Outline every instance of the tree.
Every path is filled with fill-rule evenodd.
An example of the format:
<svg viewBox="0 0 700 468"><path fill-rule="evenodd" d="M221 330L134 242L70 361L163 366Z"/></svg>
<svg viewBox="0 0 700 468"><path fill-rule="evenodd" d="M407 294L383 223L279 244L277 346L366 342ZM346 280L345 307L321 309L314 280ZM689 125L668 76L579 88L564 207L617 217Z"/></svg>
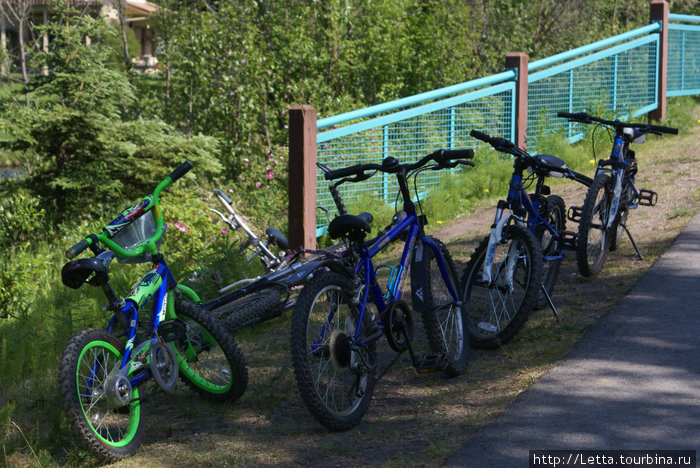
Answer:
<svg viewBox="0 0 700 468"><path fill-rule="evenodd" d="M26 183L29 189L42 200L53 221L72 218L96 211L102 203L130 199L136 194L151 189L155 173L159 176L166 173L186 158L190 158L204 174L219 170L221 165L216 161L217 141L209 137L199 136L189 139L178 134L172 127L157 119L129 120L125 110L135 102L134 89L125 75L106 66L110 51L106 38L115 31L101 18L82 13L72 8L69 0L52 1L52 19L44 31L52 37L51 46L47 52L38 52L35 59L50 70L49 76L35 76L35 90L40 104L36 107L10 106L0 122L1 128L13 138L6 144L12 149L35 155L38 161Z"/></svg>

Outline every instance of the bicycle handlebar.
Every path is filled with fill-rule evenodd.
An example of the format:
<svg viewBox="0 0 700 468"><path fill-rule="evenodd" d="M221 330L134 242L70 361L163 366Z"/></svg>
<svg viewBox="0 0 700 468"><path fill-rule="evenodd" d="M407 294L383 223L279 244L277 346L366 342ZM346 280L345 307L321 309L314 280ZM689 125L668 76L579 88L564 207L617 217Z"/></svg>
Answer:
<svg viewBox="0 0 700 468"><path fill-rule="evenodd" d="M432 159L439 165L449 167L455 167L456 164L474 165L467 161L461 161L464 159L472 159L474 155L473 149L447 150L441 149L425 156L415 163L409 164L400 164L396 158L391 157L385 158L382 164L371 163L369 164L359 164L323 173L326 180L333 180L358 174L362 174L366 171L378 171L386 173L397 173L403 171L410 171L423 166Z"/></svg>
<svg viewBox="0 0 700 468"><path fill-rule="evenodd" d="M644 132L675 134L679 134L677 128L639 123L625 123L618 120L607 120L596 117L584 112L573 113L563 112L557 112L557 117L566 118L572 121L588 124L591 123L599 123L605 125L611 126L616 129L631 128L639 129Z"/></svg>
<svg viewBox="0 0 700 468"><path fill-rule="evenodd" d="M155 232L147 242L141 245L134 251L127 250L112 241L110 234L105 230L98 235L90 234L85 238L72 246L66 250L65 255L68 259L72 259L82 252L87 248L91 246L97 246L99 242L103 243L111 250L117 251L120 255L128 257L137 257L145 252L148 248L155 248L155 242L163 235L165 228L162 218L158 209L158 200L160 192L172 183L180 178L193 168L192 163L186 160L168 176L157 185L152 195L152 200L154 207L150 209L155 210L156 226ZM149 247L150 243L154 247Z"/></svg>

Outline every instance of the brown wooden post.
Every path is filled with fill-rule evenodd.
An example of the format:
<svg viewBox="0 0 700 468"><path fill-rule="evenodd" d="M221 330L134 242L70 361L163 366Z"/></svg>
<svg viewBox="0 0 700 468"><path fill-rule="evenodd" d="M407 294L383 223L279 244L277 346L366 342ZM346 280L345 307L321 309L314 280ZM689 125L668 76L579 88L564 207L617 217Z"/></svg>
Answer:
<svg viewBox="0 0 700 468"><path fill-rule="evenodd" d="M288 187L289 197L288 218L289 240L290 248L294 249L303 248L316 249L316 221L315 216L316 194L316 154L317 114L315 107L305 105L290 107L289 116L289 176Z"/></svg>
<svg viewBox="0 0 700 468"><path fill-rule="evenodd" d="M650 5L650 22L660 21L662 27L660 33L659 43L658 72L658 95L657 93L658 106L656 110L651 111L648 115L649 121L657 121L666 119L667 70L668 42L668 27L669 5L665 0L653 0Z"/></svg>
<svg viewBox="0 0 700 468"><path fill-rule="evenodd" d="M526 149L527 116L528 98L528 66L529 58L527 54L516 52L507 54L505 65L507 69L516 69L516 91L515 114L515 130L514 141L519 148Z"/></svg>

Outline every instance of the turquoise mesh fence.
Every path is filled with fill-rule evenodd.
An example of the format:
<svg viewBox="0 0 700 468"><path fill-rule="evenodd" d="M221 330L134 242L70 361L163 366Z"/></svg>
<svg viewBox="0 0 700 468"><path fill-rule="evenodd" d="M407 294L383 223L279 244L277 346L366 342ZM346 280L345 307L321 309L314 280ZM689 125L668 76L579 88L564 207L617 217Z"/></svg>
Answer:
<svg viewBox="0 0 700 468"><path fill-rule="evenodd" d="M573 125L556 116L558 111L571 112L585 111L593 114L620 117L641 115L657 107L657 67L658 33L619 46L604 50L547 70L530 74L528 88L528 117L527 140L528 150L535 151L541 138L548 134L562 132L572 141L580 138L582 125Z"/></svg>
<svg viewBox="0 0 700 468"><path fill-rule="evenodd" d="M668 36L667 87L667 96L695 95L700 94L700 25L670 24Z"/></svg>
<svg viewBox="0 0 700 468"><path fill-rule="evenodd" d="M403 111L363 122L361 131L352 131L352 125L342 129L346 135L328 139L334 130L317 135L317 160L333 170L355 164L380 163L385 157L392 156L403 162L412 162L438 149L462 149L475 147L475 140L468 136L473 128L483 128L511 138L513 130L513 119L512 115L514 86L512 82L490 88L486 93L471 93L435 103L431 107L442 107L435 110L404 118L408 114L416 112ZM347 207L362 202L363 196L378 199L390 204L395 202L398 191L395 175L378 173L364 182L342 184L339 191ZM317 205L325 207L332 213L338 213L327 188L329 184L324 178L320 169L317 173ZM448 171L427 171L418 177L418 192L424 194L438 186L441 178ZM327 226L327 219L317 215L317 235L323 234ZM373 126L375 120L379 125Z"/></svg>
<svg viewBox="0 0 700 468"><path fill-rule="evenodd" d="M317 160L333 169L361 163L380 163L386 156L394 156L402 162L413 161L439 148L482 148L484 144L467 136L473 128L493 135L515 140L515 72L511 71L341 115L319 120L319 129L334 127L317 135ZM527 150L534 153L543 136L560 133L573 142L582 137L583 126L556 117L557 111L576 112L584 111L605 117L630 118L652 111L658 107L658 70L660 22L653 22L647 26L528 64ZM671 14L669 26L667 96L700 94L700 17ZM360 202L365 196L393 203L397 193L395 177L378 174L365 182L347 185L340 190L347 205ZM317 204L336 213L326 182L319 170L317 178ZM419 191L424 193L438 186L442 173L437 172L421 175ZM327 220L319 216L317 220L317 235L324 234ZM382 116L352 124L336 129L335 126L381 114ZM466 94L456 94L479 88Z"/></svg>

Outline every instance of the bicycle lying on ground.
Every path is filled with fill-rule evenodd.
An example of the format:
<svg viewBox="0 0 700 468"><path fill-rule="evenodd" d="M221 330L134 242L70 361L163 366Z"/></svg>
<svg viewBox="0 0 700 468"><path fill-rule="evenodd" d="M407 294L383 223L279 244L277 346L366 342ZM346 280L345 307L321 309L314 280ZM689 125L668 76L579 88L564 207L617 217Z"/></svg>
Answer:
<svg viewBox="0 0 700 468"><path fill-rule="evenodd" d="M67 250L66 255L70 260L89 247L94 256L70 261L62 268L62 282L75 290L86 284L101 288L109 301L105 309L113 314L106 329L92 328L80 331L70 339L62 354L59 379L62 401L73 435L94 455L106 461L112 461L132 455L137 449L143 437L145 386L146 382L156 382L156 389L172 393L179 377L195 391L205 398L223 402L237 400L247 387L247 370L245 362L234 340L206 311L196 304L200 301L196 293L175 281L159 249L166 230L159 203L160 192L185 174L193 166L186 161L161 182L152 193L124 211L98 234L91 234ZM109 264L115 257L122 263L153 263L153 267L124 299L118 298L109 283ZM144 307L152 299L151 314L140 314Z"/></svg>
<svg viewBox="0 0 700 468"><path fill-rule="evenodd" d="M234 209L231 199L220 190L214 192L227 211L227 215L212 209L235 232L243 231L244 245L250 247L253 251L248 261L257 256L265 269L264 273L258 276L239 280L220 289L219 293L227 293L204 304L203 307L219 320L230 333L272 319L293 308L296 302L297 290L312 272L331 262L342 261L346 254L346 248L341 244L318 250L307 249L289 250L289 244L285 236L273 227L265 230L266 241L261 240ZM331 189L337 201L339 209L345 210L336 188ZM276 246L283 250L277 256L273 253L269 246Z"/></svg>
<svg viewBox="0 0 700 468"><path fill-rule="evenodd" d="M576 235L565 230L566 212L564 200L556 195L550 195L550 189L545 183L546 177L565 177L589 186L593 180L568 168L563 160L551 155L530 155L505 138L495 138L473 129L469 135L489 144L497 151L514 155L514 170L510 180L507 198L498 202L496 215L490 233L478 246L467 264L463 280L465 308L470 318L470 336L472 347L492 349L511 340L527 320L532 310L549 305L557 318L557 311L550 297L556 282L564 248L575 249ZM528 194L527 189L534 183L534 193Z"/></svg>
<svg viewBox="0 0 700 468"><path fill-rule="evenodd" d="M427 169L438 169L474 164L464 160L473 157L473 150L438 150L411 164L400 164L396 158L388 157L380 164L362 164L325 172L325 179L357 182L368 178L377 171L396 175L404 207L394 215L392 223L371 240L366 240L372 218L368 212L361 215L340 214L329 223L328 232L332 239L343 239L353 254L351 261L329 265L325 271L318 271L306 283L300 294L292 315L291 350L297 384L305 405L320 423L333 430L345 430L357 424L368 409L376 382L407 350L418 372L444 371L449 377L463 374L467 366L469 345L467 319L463 317L457 274L448 251L440 241L424 234L425 216L418 213L406 180ZM385 293L377 280L377 270L371 260L391 243L400 239L404 244L401 260L394 274L390 275ZM414 312L420 314L431 352L420 357L413 349ZM383 335L397 355L382 372L377 373L376 344ZM413 310L402 298L405 280L410 267Z"/></svg>
<svg viewBox="0 0 700 468"><path fill-rule="evenodd" d="M594 124L614 130L613 145L609 159L599 161L593 181L588 190L582 207L572 207L568 215L571 220L579 223L579 242L577 250L577 264L580 273L585 277L597 274L601 269L608 251L613 251L618 247L623 231L626 232L639 258L642 256L627 226L628 210L635 209L640 205L655 206L658 197L655 191L644 189L638 190L634 184L634 178L638 170L635 154L629 147L630 143L644 143L647 133L659 134L677 134L679 130L675 128L639 123L624 123L618 120L607 120L592 116L584 112L577 113L557 112L558 117L566 118L571 122Z"/></svg>

